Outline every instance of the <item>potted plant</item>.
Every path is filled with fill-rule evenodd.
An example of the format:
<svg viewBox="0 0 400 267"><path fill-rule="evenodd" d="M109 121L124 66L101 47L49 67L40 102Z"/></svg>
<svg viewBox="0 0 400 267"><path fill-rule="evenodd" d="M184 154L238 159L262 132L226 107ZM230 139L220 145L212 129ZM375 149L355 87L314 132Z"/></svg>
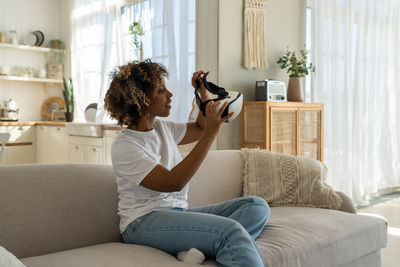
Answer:
<svg viewBox="0 0 400 267"><path fill-rule="evenodd" d="M65 46L64 42L59 39L53 39L49 41L48 46L49 48L54 49L64 49L65 47Z"/></svg>
<svg viewBox="0 0 400 267"><path fill-rule="evenodd" d="M135 52L137 58L141 61L143 60L143 51L142 36L144 35L144 31L142 26L140 22L136 21L134 21L129 27L129 32L133 35L133 39L132 41Z"/></svg>
<svg viewBox="0 0 400 267"><path fill-rule="evenodd" d="M73 121L74 113L74 102L73 85L71 77L68 82L63 77L63 89L62 91L64 98L66 109L65 116L66 114L66 121L69 122Z"/></svg>
<svg viewBox="0 0 400 267"><path fill-rule="evenodd" d="M303 95L301 83L301 78L307 75L311 72L315 72L315 65L307 62L307 56L309 52L307 50L303 49L300 50L301 57L297 57L295 52L289 50L288 46L286 52L281 56L277 62L280 66L281 69L287 69L287 73L289 74L289 81L287 91L287 100L290 101L303 102Z"/></svg>

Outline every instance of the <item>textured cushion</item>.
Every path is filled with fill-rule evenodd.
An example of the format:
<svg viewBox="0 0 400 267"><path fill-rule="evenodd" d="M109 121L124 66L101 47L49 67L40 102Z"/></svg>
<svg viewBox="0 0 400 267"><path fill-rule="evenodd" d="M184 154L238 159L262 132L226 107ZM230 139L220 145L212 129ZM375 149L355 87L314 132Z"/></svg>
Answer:
<svg viewBox="0 0 400 267"><path fill-rule="evenodd" d="M302 206L323 208L338 209L340 208L342 201L341 197L325 182L327 170L326 166L319 161L304 157L288 155L270 152L266 150L252 149L243 149L241 153L244 162L243 173L243 196L254 195L262 197L268 202L270 206Z"/></svg>
<svg viewBox="0 0 400 267"><path fill-rule="evenodd" d="M386 246L387 240L387 224L384 219L371 216L360 215L343 212L335 210L300 207L275 207L271 209L271 217L266 227L256 241L264 256L267 266L282 267L308 267L322 266L326 267L333 266L364 266L362 265L354 265L350 263L377 251ZM380 258L370 257L375 262ZM380 266L378 265L363 265L366 266Z"/></svg>
<svg viewBox="0 0 400 267"><path fill-rule="evenodd" d="M15 267L24 267L26 266L11 253L4 248L5 247L0 246L0 266Z"/></svg>
<svg viewBox="0 0 400 267"><path fill-rule="evenodd" d="M120 243L106 243L98 245L75 249L39 256L22 259L23 263L30 267L78 267L76 266L85 267L140 267L149 266L178 267L184 267L195 266L195 265L179 261L174 257L160 250L144 246L135 245ZM218 266L213 262L207 261L200 266Z"/></svg>

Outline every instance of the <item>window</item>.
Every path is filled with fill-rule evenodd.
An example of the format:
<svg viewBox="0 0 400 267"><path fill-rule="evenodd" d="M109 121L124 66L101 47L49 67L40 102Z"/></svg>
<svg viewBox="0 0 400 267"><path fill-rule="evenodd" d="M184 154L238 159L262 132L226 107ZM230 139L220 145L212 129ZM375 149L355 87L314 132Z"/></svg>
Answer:
<svg viewBox="0 0 400 267"><path fill-rule="evenodd" d="M84 112L87 106L92 103L98 103L101 109L103 104L104 94L108 88L108 74L112 68L117 64L117 45L115 15L115 8L111 2L94 0L90 1L75 1L71 16L72 16L71 64L71 75L73 80L75 92L75 116L77 121L85 121Z"/></svg>
<svg viewBox="0 0 400 267"><path fill-rule="evenodd" d="M142 44L142 59L150 58L154 62L162 63L166 67L169 72L169 78L166 82L167 87L174 95L172 99L173 103L171 113L169 119L182 122L187 122L192 103L193 93L191 86L191 78L192 74L195 70L195 21L196 15L195 0L178 1L146 0L142 1L138 1L122 6L120 10L122 45L123 62L140 59L140 54L134 44L133 36L129 31L129 26L134 22L139 23L143 30L143 35L138 37Z"/></svg>
<svg viewBox="0 0 400 267"><path fill-rule="evenodd" d="M143 58L149 58L156 62L162 63L168 70L170 75L166 83L169 90L174 94L171 113L169 119L182 122L186 122L189 116L194 91L191 87L191 76L195 69L195 21L196 15L195 0L182 1L178 0L165 1L161 0L139 0L128 2L121 6L110 0L75 0L72 14L72 75L76 91L76 116L79 120L83 120L85 107L91 103L98 103L97 121L104 121L103 99L108 87L109 80L108 75L113 67L135 60L140 59L140 54L136 53L129 27L135 21L143 25L144 35L140 36L143 50Z"/></svg>

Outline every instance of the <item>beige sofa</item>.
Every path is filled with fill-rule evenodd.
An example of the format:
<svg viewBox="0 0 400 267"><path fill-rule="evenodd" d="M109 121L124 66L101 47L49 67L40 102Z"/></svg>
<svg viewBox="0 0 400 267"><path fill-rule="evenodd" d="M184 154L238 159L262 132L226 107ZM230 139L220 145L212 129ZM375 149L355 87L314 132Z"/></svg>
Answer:
<svg viewBox="0 0 400 267"><path fill-rule="evenodd" d="M118 197L114 174L111 166L83 164L38 164L34 165L0 165L0 244L19 258L28 267L39 267L114 266L194 266L178 261L175 257L154 248L121 243L118 226L117 205ZM387 224L383 219L334 210L298 207L274 207L268 225L256 241L264 256L268 266L311 266L350 266L375 267L381 265L381 248L385 247L387 240ZM211 151L192 181L189 193L189 205L197 205L223 201L241 196L242 188L241 176L242 166L240 151ZM341 209L351 211L354 207L349 199L342 195L346 199ZM215 261L207 261L205 265L216 266Z"/></svg>

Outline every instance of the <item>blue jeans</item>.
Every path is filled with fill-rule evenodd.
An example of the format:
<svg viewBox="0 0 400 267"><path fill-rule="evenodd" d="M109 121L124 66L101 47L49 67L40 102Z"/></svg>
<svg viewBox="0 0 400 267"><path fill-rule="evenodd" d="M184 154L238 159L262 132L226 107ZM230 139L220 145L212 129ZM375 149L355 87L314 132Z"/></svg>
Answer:
<svg viewBox="0 0 400 267"><path fill-rule="evenodd" d="M178 208L151 212L133 221L127 228L122 235L124 242L128 243L148 246L159 249L176 256L178 252L196 248L203 252L207 258L214 258L220 266L227 266L231 267L238 266L256 267L265 266L263 257L254 241L264 228L270 215L270 208L264 199L257 197L243 197L211 205L191 208L187 210Z"/></svg>

